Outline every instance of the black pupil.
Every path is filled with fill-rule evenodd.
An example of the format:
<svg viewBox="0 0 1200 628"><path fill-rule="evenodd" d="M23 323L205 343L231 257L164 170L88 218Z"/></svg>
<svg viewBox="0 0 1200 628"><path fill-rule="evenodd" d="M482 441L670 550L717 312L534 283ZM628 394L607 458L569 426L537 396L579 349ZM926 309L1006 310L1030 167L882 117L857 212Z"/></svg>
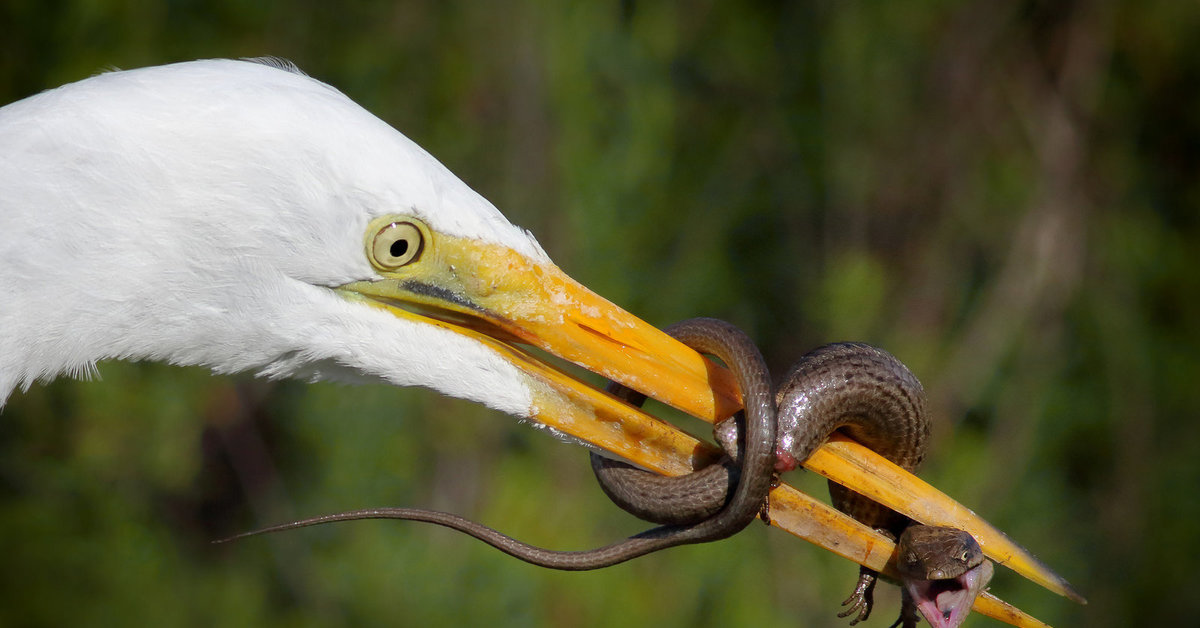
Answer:
<svg viewBox="0 0 1200 628"><path fill-rule="evenodd" d="M391 243L389 251L392 256L397 258L402 257L407 253L409 246L408 240L403 239L399 239Z"/></svg>

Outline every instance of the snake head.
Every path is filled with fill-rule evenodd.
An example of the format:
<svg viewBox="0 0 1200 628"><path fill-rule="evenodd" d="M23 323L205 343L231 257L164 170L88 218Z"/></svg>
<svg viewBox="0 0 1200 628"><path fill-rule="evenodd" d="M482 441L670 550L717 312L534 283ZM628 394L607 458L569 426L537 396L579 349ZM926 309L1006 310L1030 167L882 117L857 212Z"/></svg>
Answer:
<svg viewBox="0 0 1200 628"><path fill-rule="evenodd" d="M985 589L993 574L993 566L972 536L964 531L948 527L915 525L905 530L898 544L900 550L897 564L908 599L934 628L958 628L970 612L977 596Z"/></svg>

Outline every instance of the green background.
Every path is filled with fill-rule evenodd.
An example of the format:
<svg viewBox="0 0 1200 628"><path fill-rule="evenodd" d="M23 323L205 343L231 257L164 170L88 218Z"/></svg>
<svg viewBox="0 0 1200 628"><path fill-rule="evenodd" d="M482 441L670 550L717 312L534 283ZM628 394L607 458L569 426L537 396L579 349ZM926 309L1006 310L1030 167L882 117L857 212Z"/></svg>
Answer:
<svg viewBox="0 0 1200 628"><path fill-rule="evenodd" d="M7 102L102 71L198 58L279 55L338 88L422 145L539 239L557 263L576 279L657 326L697 314L728 318L758 340L775 372L820 343L854 338L884 346L910 365L930 392L936 422L934 450L924 476L995 523L1069 578L1091 601L1079 607L999 569L992 590L1050 623L1067 626L1187 625L1198 613L1191 562L1200 556L1199 342L1200 11L1193 2L461 2L39 1L0 2L0 101ZM305 530L213 548L208 540L257 525L367 505L421 505L462 513L530 541L561 549L595 547L645 527L604 500L590 478L585 453L495 413L425 391L258 381L160 365L106 363L97 382L60 381L13 394L0 420L0 626L197 625L830 626L856 575L851 564L760 524L722 543L675 549L596 573L557 573L523 565L463 536L415 523L365 522ZM887 586L870 626L887 626L894 617L896 590ZM788 479L823 495L822 483L798 474Z"/></svg>

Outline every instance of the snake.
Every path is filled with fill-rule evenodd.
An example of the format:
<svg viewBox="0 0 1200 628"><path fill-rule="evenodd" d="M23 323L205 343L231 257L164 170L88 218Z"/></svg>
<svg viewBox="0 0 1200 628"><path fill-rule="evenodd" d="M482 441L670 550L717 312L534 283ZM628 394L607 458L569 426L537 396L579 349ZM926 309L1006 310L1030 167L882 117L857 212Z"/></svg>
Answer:
<svg viewBox="0 0 1200 628"><path fill-rule="evenodd" d="M366 519L401 519L428 522L465 533L525 562L552 569L578 571L603 568L670 547L714 541L732 536L755 520L767 498L774 476L777 423L771 384L766 364L756 345L746 334L732 324L714 318L693 318L667 327L664 331L699 352L709 354L734 367L736 379L743 398L744 434L738 464L740 478L720 486L711 486L706 498L717 498L721 503L705 516L685 519L678 517L663 525L600 548L577 551L552 550L525 543L475 521L450 513L418 508L370 508L314 517L243 533L218 542L227 542L254 535L342 521ZM702 469L693 475L717 478L718 473ZM733 468L733 463L727 463L721 468Z"/></svg>
<svg viewBox="0 0 1200 628"><path fill-rule="evenodd" d="M825 345L802 356L787 373L776 395L778 431L775 471L780 474L800 466L833 432L838 430L912 473L925 458L931 431L925 392L917 378L901 361L882 349L863 343L844 342ZM949 527L921 525L833 481L828 484L834 507L897 541L898 569L903 589L901 615L894 625L915 626L918 611L937 628L957 627L969 612L975 597L991 578L992 568L974 538L965 531ZM603 490L618 506L645 519L659 522L678 521L718 509L727 495L714 488L735 484L747 471L726 461L690 475L669 478L648 473L628 464L592 454L592 465ZM878 572L862 566L854 591L842 605L849 607L838 615L851 618L851 626L870 617ZM740 444L739 423L727 420L714 428L715 438L736 463ZM645 397L619 385L611 385L609 391L631 403L640 404Z"/></svg>
<svg viewBox="0 0 1200 628"><path fill-rule="evenodd" d="M885 350L862 343L833 343L808 352L792 366L774 398L766 364L754 343L739 328L718 319L695 318L669 326L663 330L695 350L715 356L733 371L743 398L743 411L715 426L713 435L726 454L716 463L686 475L668 478L592 452L592 467L605 494L622 509L661 526L601 548L578 551L551 550L520 541L484 525L454 514L418 508L374 508L324 515L244 533L221 541L338 521L385 518L422 521L447 527L474 537L522 561L548 568L577 571L606 567L673 546L718 540L735 534L759 516L769 517L766 498L777 474L796 468L833 433L839 430L907 470L914 471L924 459L931 431L923 386L905 365ZM897 569L902 579L902 610L894 626L915 627L919 611L937 628L954 628L965 618L974 599L991 577L992 569L972 535L958 529L919 524L836 483L828 483L832 502L837 509L897 540ZM878 572L862 566L853 594L843 604L851 626L870 617ZM630 404L641 405L646 396L614 383L607 391Z"/></svg>

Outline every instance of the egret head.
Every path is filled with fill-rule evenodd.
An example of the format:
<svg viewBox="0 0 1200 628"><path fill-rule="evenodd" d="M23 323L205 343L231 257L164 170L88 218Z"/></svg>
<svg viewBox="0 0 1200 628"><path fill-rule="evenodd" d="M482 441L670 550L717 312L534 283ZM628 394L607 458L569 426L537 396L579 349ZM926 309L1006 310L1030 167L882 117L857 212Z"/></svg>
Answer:
<svg viewBox="0 0 1200 628"><path fill-rule="evenodd" d="M515 344L533 345L676 404L672 396L704 398L714 405L706 364L693 352L580 286L555 267L529 233L511 224L491 205L415 144L336 90L287 66L239 61L202 61L100 75L0 109L0 188L0 258L11 271L1 276L0 400L16 387L63 373L87 373L100 358L148 359L309 379L371 379L430 388L523 417L535 416L564 380ZM729 413L737 404L729 396L719 401Z"/></svg>

